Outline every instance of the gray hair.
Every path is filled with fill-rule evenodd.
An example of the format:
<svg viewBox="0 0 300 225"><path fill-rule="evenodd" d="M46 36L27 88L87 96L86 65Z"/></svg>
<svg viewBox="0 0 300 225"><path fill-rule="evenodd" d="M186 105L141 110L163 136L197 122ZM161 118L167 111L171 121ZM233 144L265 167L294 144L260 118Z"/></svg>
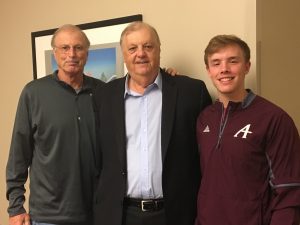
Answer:
<svg viewBox="0 0 300 225"><path fill-rule="evenodd" d="M63 25L56 30L51 39L51 45L53 49L55 46L55 41L56 37L60 32L65 31L78 31L82 36L85 42L87 48L91 47L90 46L90 42L87 36L86 35L78 26L70 24L67 24Z"/></svg>
<svg viewBox="0 0 300 225"><path fill-rule="evenodd" d="M161 45L160 39L158 34L155 28L148 24L144 22L140 21L137 21L130 24L125 28L121 34L120 41L120 45L122 45L123 40L125 36L126 36L132 32L139 30L143 28L147 28L148 29L153 33L158 44Z"/></svg>

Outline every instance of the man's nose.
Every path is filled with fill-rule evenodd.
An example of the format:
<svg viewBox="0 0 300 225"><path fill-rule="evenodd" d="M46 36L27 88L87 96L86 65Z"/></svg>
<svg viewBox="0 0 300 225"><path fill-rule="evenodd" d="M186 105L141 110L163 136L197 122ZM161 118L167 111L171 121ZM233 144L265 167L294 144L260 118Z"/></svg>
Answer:
<svg viewBox="0 0 300 225"><path fill-rule="evenodd" d="M77 51L76 47L70 47L69 51L68 52L69 57L70 56L74 56L77 52Z"/></svg>
<svg viewBox="0 0 300 225"><path fill-rule="evenodd" d="M137 48L137 55L139 56L143 56L145 53L145 49L141 46Z"/></svg>
<svg viewBox="0 0 300 225"><path fill-rule="evenodd" d="M224 73L225 73L229 71L229 67L228 63L224 62L222 63L221 64L221 72Z"/></svg>

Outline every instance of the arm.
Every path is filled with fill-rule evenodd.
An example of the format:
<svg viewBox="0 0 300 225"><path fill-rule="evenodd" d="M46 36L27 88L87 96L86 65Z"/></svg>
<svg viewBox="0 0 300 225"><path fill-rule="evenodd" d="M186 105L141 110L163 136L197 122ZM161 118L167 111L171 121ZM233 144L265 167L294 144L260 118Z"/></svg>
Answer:
<svg viewBox="0 0 300 225"><path fill-rule="evenodd" d="M33 145L33 141L32 130L30 124L30 116L29 103L28 98L24 90L23 91L20 98L16 115L14 127L12 137L10 150L6 170L6 179L7 189L6 196L9 201L8 213L10 217L23 214L26 212L23 206L25 199L24 192L25 194L25 189L24 184L26 183L28 176L28 168L31 163ZM18 220L19 216L18 218L13 220Z"/></svg>
<svg viewBox="0 0 300 225"><path fill-rule="evenodd" d="M300 166L299 162L300 154L300 144L299 135L295 126L291 118L287 114L283 114L276 120L274 127L270 127L269 130L273 130L269 135L266 151L269 158L271 169L273 173L270 182L274 192L273 198L271 204L271 210L272 212L270 225L298 225L300 222L299 218L300 198Z"/></svg>
<svg viewBox="0 0 300 225"><path fill-rule="evenodd" d="M273 212L272 216L271 225L280 225L284 224L289 225L299 225L300 221L299 216L300 218L299 209L300 208L285 208L287 209L282 209L278 211Z"/></svg>
<svg viewBox="0 0 300 225"><path fill-rule="evenodd" d="M202 93L202 97L201 104L202 102L202 107L201 111L202 110L209 105L213 104L212 103L212 99L208 90L204 82L203 83Z"/></svg>

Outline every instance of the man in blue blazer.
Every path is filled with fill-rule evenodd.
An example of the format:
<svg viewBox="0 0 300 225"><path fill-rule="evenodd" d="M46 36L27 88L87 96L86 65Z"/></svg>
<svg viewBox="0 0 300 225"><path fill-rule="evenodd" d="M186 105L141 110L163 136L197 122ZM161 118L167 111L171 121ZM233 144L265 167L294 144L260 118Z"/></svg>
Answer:
<svg viewBox="0 0 300 225"><path fill-rule="evenodd" d="M128 74L123 78L112 81L96 93L97 112L99 129L98 131L99 151L96 158L100 166L100 176L95 197L94 214L94 224L105 225L193 225L196 217L196 206L197 192L200 180L199 159L196 137L196 119L201 110L211 103L211 99L203 81L194 79L184 76L171 76L160 68L160 41L156 30L148 24L141 22L134 22L123 31L120 42Z"/></svg>

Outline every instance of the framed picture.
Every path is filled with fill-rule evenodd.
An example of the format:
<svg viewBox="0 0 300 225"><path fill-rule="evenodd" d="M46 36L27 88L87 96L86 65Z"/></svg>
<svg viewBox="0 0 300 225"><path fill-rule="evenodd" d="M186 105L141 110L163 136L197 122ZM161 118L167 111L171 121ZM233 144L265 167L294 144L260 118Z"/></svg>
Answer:
<svg viewBox="0 0 300 225"><path fill-rule="evenodd" d="M123 17L77 25L79 27L85 32L90 41L89 55L84 71L85 74L100 79L105 82L107 82L118 77L122 77L127 71L123 61L123 59L119 42L121 34L125 27L130 23L136 21L142 21L142 15L140 14L124 17ZM57 69L57 65L54 59L51 43L51 39L57 28L53 29L45 30L31 33L32 49L33 73L34 79L40 78L49 74L50 74Z"/></svg>

